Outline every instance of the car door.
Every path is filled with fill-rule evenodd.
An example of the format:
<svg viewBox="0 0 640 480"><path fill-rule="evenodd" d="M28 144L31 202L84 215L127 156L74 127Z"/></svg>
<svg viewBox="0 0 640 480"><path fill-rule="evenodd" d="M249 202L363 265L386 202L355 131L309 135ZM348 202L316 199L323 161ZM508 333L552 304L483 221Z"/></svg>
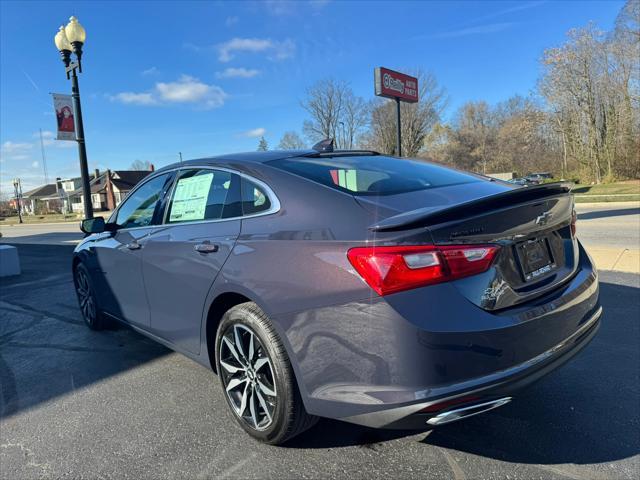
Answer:
<svg viewBox="0 0 640 480"><path fill-rule="evenodd" d="M179 171L171 194L167 201L163 227L151 233L142 241L142 268L151 317L151 332L190 352L199 353L201 325L205 300L214 281L233 248L240 231L241 213L239 176L226 170L207 168L192 168Z"/></svg>
<svg viewBox="0 0 640 480"><path fill-rule="evenodd" d="M105 234L93 247L99 267L102 273L102 281L99 289L100 305L105 312L139 327L148 328L150 324L150 317L142 273L142 241L161 224L162 202L171 184L174 173L158 174L142 184L131 193L112 216L109 221L117 225L115 232Z"/></svg>

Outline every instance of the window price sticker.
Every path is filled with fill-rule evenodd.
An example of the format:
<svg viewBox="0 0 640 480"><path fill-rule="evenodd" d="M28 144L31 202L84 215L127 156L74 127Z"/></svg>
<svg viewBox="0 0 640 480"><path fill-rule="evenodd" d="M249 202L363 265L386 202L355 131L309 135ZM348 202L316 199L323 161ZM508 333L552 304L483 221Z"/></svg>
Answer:
<svg viewBox="0 0 640 480"><path fill-rule="evenodd" d="M208 197L213 178L213 173L208 173L203 175L179 179L175 189L169 221L172 222L202 220L205 218L205 214Z"/></svg>

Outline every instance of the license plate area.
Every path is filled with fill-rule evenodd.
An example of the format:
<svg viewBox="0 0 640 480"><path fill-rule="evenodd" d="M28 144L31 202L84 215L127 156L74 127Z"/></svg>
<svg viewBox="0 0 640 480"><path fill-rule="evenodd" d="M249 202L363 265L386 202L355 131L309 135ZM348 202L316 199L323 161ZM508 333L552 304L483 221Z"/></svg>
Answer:
<svg viewBox="0 0 640 480"><path fill-rule="evenodd" d="M531 281L543 276L553 270L556 266L547 237L540 237L516 244L516 249L523 276L525 281Z"/></svg>

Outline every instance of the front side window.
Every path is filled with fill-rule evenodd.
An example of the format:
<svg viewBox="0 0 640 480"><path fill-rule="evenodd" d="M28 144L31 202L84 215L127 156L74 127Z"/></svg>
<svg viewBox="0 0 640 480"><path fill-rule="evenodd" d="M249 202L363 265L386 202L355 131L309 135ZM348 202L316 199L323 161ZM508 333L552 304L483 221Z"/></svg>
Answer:
<svg viewBox="0 0 640 480"><path fill-rule="evenodd" d="M116 219L116 223L123 228L131 228L148 226L152 223L162 197L164 193L171 175L167 173L153 178L137 189L127 198L118 211Z"/></svg>
<svg viewBox="0 0 640 480"><path fill-rule="evenodd" d="M239 194L238 176L229 172L212 169L194 169L181 172L174 187L166 218L166 223L172 223L211 220L230 218L239 216L237 209Z"/></svg>

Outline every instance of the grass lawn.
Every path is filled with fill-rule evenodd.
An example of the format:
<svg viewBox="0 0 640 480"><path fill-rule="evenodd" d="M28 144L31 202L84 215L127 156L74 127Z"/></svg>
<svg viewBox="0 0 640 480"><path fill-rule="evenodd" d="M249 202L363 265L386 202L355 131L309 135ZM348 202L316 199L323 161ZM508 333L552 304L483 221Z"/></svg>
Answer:
<svg viewBox="0 0 640 480"><path fill-rule="evenodd" d="M611 202L640 202L640 194L629 194L631 195L619 196L597 195L598 196L575 195L575 203L588 203Z"/></svg>
<svg viewBox="0 0 640 480"><path fill-rule="evenodd" d="M78 222L80 219L80 215L74 214L48 214L44 215L23 215L23 223L27 224L46 223L71 222ZM16 216L0 217L0 225L12 225L19 224L19 219L17 215Z"/></svg>
<svg viewBox="0 0 640 480"><path fill-rule="evenodd" d="M54 214L32 215L23 215L23 223L28 224L48 223L71 222L78 222L83 218L83 214L70 213L72 214ZM0 216L0 226L5 225L14 225L19 224L19 219L17 215L5 217ZM112 211L98 211L94 212L94 216L102 216L106 219L111 215Z"/></svg>
<svg viewBox="0 0 640 480"><path fill-rule="evenodd" d="M629 181L596 185L578 185L573 189L573 193L577 195L585 194L590 195L620 195L625 194L640 195L640 180L631 180Z"/></svg>

